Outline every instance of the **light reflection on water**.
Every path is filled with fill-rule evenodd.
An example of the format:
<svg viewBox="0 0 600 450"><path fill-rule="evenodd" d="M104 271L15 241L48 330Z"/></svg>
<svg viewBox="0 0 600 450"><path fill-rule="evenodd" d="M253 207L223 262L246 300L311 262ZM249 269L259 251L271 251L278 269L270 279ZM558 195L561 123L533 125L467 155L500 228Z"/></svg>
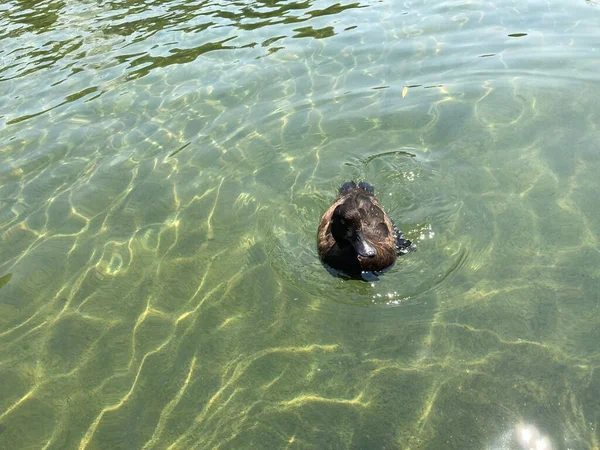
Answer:
<svg viewBox="0 0 600 450"><path fill-rule="evenodd" d="M499 449L497 450L511 449L515 448L521 450L552 450L555 448L548 436L541 433L535 425L531 424L527 424L521 421L515 425L513 429L507 431L496 444L490 447L490 449Z"/></svg>

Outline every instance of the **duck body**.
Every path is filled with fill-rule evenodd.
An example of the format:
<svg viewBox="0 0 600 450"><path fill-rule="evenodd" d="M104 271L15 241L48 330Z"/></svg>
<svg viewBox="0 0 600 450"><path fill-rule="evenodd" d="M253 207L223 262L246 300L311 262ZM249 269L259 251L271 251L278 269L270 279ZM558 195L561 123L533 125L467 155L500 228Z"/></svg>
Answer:
<svg viewBox="0 0 600 450"><path fill-rule="evenodd" d="M366 272L379 272L394 264L399 254L407 253L411 246L411 241L402 238L402 233L396 228L375 197L373 186L363 182L357 184L352 181L343 184L336 199L323 215L318 230L318 253L322 262L333 269L340 271L353 278L362 278L361 273Z"/></svg>

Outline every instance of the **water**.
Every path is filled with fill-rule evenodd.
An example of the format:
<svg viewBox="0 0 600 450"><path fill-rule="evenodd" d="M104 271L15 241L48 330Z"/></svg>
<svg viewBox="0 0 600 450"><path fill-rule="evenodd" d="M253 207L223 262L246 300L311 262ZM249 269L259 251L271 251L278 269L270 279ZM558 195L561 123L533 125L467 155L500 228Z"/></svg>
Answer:
<svg viewBox="0 0 600 450"><path fill-rule="evenodd" d="M593 1L473 2L310 1L228 2L31 2L12 0L0 6L0 449L370 448L437 449L598 448L600 412L600 308L599 104L598 3ZM332 278L317 260L315 238L318 221L344 180L370 181L390 215L417 247L374 284Z"/></svg>

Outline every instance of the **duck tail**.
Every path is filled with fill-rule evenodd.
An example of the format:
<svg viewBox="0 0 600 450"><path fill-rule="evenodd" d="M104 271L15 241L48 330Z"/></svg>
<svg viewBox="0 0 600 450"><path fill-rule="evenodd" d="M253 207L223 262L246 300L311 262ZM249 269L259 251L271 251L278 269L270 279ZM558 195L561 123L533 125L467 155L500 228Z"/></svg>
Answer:
<svg viewBox="0 0 600 450"><path fill-rule="evenodd" d="M370 184L366 182L362 181L357 185L354 181L348 181L343 184L339 189L340 194L348 192L350 189L354 189L359 188L371 194L374 194L375 188Z"/></svg>
<svg viewBox="0 0 600 450"><path fill-rule="evenodd" d="M345 193L351 189L356 188L358 187L354 181L347 181L349 182L345 182L339 189L339 193L341 194Z"/></svg>
<svg viewBox="0 0 600 450"><path fill-rule="evenodd" d="M370 184L363 181L359 183L359 187L368 192L371 194L374 194L375 189L373 185Z"/></svg>

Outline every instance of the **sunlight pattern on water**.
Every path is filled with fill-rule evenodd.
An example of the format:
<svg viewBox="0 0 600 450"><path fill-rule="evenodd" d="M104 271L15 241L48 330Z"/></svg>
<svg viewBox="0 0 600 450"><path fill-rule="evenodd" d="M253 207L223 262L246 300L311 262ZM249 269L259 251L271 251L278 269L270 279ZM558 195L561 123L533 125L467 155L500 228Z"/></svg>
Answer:
<svg viewBox="0 0 600 450"><path fill-rule="evenodd" d="M14 0L0 7L0 303L0 448L314 448L493 449L534 448L571 449L598 448L600 248L598 92L596 8L593 3L501 2L350 2L182 3L177 1L76 3L47 1L35 4ZM317 223L344 180L369 180L393 220L418 247L373 283L333 278L319 263L315 246Z"/></svg>

